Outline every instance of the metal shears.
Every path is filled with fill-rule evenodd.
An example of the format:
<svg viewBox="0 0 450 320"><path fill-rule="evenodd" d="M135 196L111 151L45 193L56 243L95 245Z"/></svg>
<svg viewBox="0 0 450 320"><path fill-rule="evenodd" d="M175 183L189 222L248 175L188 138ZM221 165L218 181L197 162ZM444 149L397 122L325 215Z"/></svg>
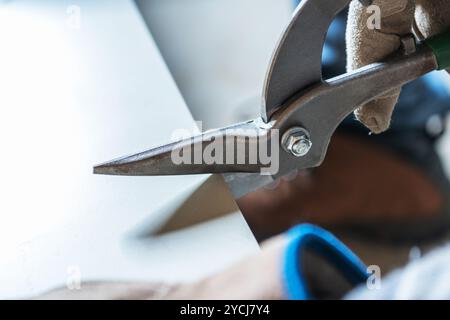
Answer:
<svg viewBox="0 0 450 320"><path fill-rule="evenodd" d="M327 80L322 78L322 52L327 31L335 16L347 6L351 0L304 0L297 9L281 37L272 57L264 83L261 107L261 118L210 131L169 144L153 148L143 152L113 160L94 167L94 173L101 174L140 176L222 173L236 198L257 189L295 170L319 166L324 159L331 138L339 124L359 106L374 99L394 88L399 87L431 71L444 69L450 66L450 31L418 44L413 36L403 37L400 50L385 60ZM265 143L265 150L271 150L271 156L277 158L276 170L269 170L267 161L251 155L250 150L261 150ZM204 151L219 141L223 148L215 148L214 158L220 161L210 161L206 159L193 159L196 150ZM173 154L191 157L191 161L174 163Z"/></svg>

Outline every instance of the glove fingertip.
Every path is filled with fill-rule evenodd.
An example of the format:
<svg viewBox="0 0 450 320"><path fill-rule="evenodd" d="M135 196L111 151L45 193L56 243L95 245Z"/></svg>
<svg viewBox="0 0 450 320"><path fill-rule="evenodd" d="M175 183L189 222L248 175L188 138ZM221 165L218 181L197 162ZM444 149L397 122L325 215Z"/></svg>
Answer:
<svg viewBox="0 0 450 320"><path fill-rule="evenodd" d="M377 134L381 133L385 131L389 128L394 107L397 102L398 98L398 94L393 95L377 99L366 104L358 108L355 112L356 119L365 125L372 133Z"/></svg>
<svg viewBox="0 0 450 320"><path fill-rule="evenodd" d="M390 119L383 118L378 115L369 115L371 116L358 115L355 113L357 120L364 124L371 132L375 134L379 134L385 131L389 128L390 124Z"/></svg>

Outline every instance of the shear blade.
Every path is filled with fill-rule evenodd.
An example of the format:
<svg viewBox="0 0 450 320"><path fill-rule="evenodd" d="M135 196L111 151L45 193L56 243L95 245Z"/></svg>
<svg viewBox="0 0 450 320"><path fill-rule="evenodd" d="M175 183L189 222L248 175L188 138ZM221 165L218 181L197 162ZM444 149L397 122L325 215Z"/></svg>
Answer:
<svg viewBox="0 0 450 320"><path fill-rule="evenodd" d="M263 92L263 101L261 113L264 120L268 121L274 113L299 91L322 81L322 53L327 31L335 16L349 4L351 0L304 0L297 9L292 19L283 34L272 57L266 77Z"/></svg>
<svg viewBox="0 0 450 320"><path fill-rule="evenodd" d="M240 172L247 173L258 173L265 165L259 157L252 156L252 152L258 154L260 144L263 140L270 144L268 137L269 130L260 128L254 121L244 123L203 133L199 135L128 156L123 157L95 166L94 173L99 174L136 176L173 175Z"/></svg>

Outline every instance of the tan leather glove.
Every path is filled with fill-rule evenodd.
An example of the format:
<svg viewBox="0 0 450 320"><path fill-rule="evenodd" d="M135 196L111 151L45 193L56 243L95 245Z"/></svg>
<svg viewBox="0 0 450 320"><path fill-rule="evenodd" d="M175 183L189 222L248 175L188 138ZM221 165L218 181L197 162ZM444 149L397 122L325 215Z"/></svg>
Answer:
<svg viewBox="0 0 450 320"><path fill-rule="evenodd" d="M373 18L374 12L370 10L358 0L353 0L350 6L346 37L347 47L347 69L350 71L380 60L399 49L401 37L414 31L417 37L424 39L446 30L450 27L450 0L373 0L371 4L380 7L381 19L380 29L372 29L368 27L367 21ZM391 92L358 108L355 112L356 118L369 128L374 133L380 133L388 129L393 110L400 93L400 88L394 88Z"/></svg>

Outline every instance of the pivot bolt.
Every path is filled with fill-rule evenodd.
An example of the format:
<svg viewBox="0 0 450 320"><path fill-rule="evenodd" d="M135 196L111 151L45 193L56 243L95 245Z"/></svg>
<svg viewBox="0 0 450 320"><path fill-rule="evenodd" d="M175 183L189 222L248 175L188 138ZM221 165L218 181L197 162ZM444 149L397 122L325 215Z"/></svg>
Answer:
<svg viewBox="0 0 450 320"><path fill-rule="evenodd" d="M306 130L300 127L293 127L285 132L282 137L282 146L285 151L290 153L296 157L301 157L306 155L312 147L312 143Z"/></svg>

